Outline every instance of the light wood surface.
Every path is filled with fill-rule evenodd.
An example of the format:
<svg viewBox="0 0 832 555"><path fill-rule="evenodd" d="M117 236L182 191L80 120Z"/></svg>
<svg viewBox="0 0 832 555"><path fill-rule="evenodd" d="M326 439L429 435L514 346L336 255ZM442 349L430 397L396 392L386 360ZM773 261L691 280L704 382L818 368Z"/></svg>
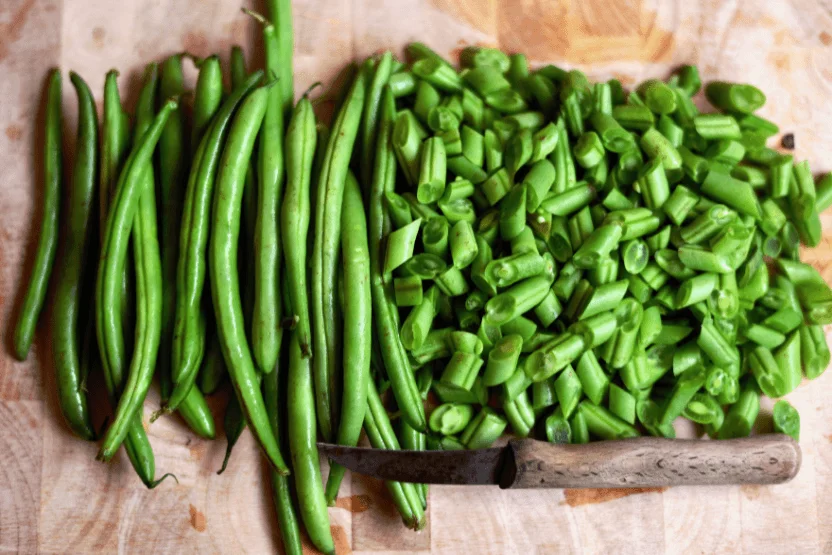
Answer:
<svg viewBox="0 0 832 555"><path fill-rule="evenodd" d="M186 49L200 56L217 51L226 61L231 44L246 45L254 64L260 62L258 31L233 0L6 0L0 2L0 323L4 346L0 359L0 551L31 553L187 552L262 553L278 550L279 540L261 458L248 434L243 435L226 474L217 476L225 441L205 442L193 436L177 418L162 418L148 428L160 472L174 472L180 480L147 492L122 455L108 466L94 461L95 446L72 438L60 421L43 325L27 363L12 360L8 337L37 236L39 195L36 119L46 71L52 65L81 72L100 99L105 71L118 66L129 103L135 101L136 80L144 62ZM796 157L809 159L815 172L832 170L832 3L828 0L632 0L613 3L600 0L305 0L294 3L296 91L318 80L328 82L345 63L388 47L400 52L403 44L416 38L453 57L465 44L482 43L528 53L534 63L553 62L582 68L594 77L618 76L629 86L648 76L666 76L670 68L684 62L699 63L704 77L747 80L761 87L770 99L762 113L796 135ZM380 482L356 476L346 479L338 505L330 513L339 553L666 553L830 553L832 542L832 371L812 383L805 383L788 398L801 411L803 463L797 478L785 485L622 490L500 490L496 488L432 487L428 527L418 534L404 530ZM803 256L817 266L828 281L832 278L832 215L826 213L823 245ZM66 143L73 143L75 112L71 87L65 86ZM145 406L146 420L159 403L154 391ZM211 401L220 416L225 398ZM245 6L263 9L251 0Z"/></svg>

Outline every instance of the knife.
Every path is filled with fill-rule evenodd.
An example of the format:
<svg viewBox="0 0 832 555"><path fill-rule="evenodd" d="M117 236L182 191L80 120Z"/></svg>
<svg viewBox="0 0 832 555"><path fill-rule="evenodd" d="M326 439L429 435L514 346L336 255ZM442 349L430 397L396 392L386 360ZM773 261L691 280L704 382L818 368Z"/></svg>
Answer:
<svg viewBox="0 0 832 555"><path fill-rule="evenodd" d="M575 488L652 487L686 485L772 484L787 482L797 474L801 463L801 447L790 437L781 433L728 440L688 440L647 437L599 442L581 445L555 444L529 439L510 440L506 446L479 450L420 451L361 448L318 443L321 454L355 472L382 479L405 482L439 484L498 485L502 488Z"/></svg>

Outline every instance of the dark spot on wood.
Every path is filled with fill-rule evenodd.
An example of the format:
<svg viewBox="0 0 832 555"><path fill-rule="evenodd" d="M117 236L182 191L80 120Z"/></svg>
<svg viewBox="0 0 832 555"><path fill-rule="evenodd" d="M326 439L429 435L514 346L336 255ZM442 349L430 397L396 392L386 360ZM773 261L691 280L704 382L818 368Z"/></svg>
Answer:
<svg viewBox="0 0 832 555"><path fill-rule="evenodd" d="M190 31L183 35L181 39L182 49L198 57L205 57L211 54L211 48L207 39L201 31Z"/></svg>
<svg viewBox="0 0 832 555"><path fill-rule="evenodd" d="M666 467L665 466L666 464L664 459L659 459L656 463L656 465L657 467L662 469Z"/></svg>
<svg viewBox="0 0 832 555"><path fill-rule="evenodd" d="M101 48L104 46L104 40L106 36L106 32L104 28L98 26L92 29L92 35L93 41L96 47Z"/></svg>
<svg viewBox="0 0 832 555"><path fill-rule="evenodd" d="M335 506L346 510L353 514L362 513L370 509L372 503L371 496L364 494L354 495L347 497L341 497L336 500Z"/></svg>
<svg viewBox="0 0 832 555"><path fill-rule="evenodd" d="M35 4L35 0L26 0L17 10L9 14L8 23L0 24L0 62L8 56L11 44L20 39L22 33L23 27L27 20L30 12Z"/></svg>
<svg viewBox="0 0 832 555"><path fill-rule="evenodd" d="M769 462L769 464L774 465L778 464L779 460L778 459L774 457L770 457Z"/></svg>
<svg viewBox="0 0 832 555"><path fill-rule="evenodd" d="M666 487L637 487L633 488L610 488L588 489L564 489L565 504L571 507L607 502L633 495L652 493L661 493L669 488ZM627 483L626 478L622 478L622 483Z"/></svg>
<svg viewBox="0 0 832 555"><path fill-rule="evenodd" d="M204 514L195 507L194 505L190 504L189 506L190 522L191 526L198 532L204 532L207 527L207 520Z"/></svg>
<svg viewBox="0 0 832 555"><path fill-rule="evenodd" d="M330 526L330 530L335 548L335 553L347 555L353 552L352 547L343 526ZM306 553L307 551L304 547L303 552Z"/></svg>
<svg viewBox="0 0 832 555"><path fill-rule="evenodd" d="M781 143L782 148L789 150L793 150L795 147L795 138L793 133L787 133L782 136Z"/></svg>
<svg viewBox="0 0 832 555"><path fill-rule="evenodd" d="M13 124L7 127L5 131L6 136L12 141L17 141L21 139L23 134L23 130L17 125Z"/></svg>
<svg viewBox="0 0 832 555"><path fill-rule="evenodd" d="M819 35L819 39L821 43L827 46L831 44L832 44L832 35L825 31L822 31Z"/></svg>

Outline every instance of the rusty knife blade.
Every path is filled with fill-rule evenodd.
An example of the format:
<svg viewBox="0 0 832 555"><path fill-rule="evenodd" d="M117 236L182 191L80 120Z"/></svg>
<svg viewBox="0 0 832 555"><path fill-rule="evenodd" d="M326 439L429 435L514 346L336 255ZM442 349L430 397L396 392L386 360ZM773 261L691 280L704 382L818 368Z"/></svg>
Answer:
<svg viewBox="0 0 832 555"><path fill-rule="evenodd" d="M318 449L321 454L354 472L386 480L416 483L476 485L499 485L501 473L505 460L507 447L492 448L476 450L423 451L403 450L386 450L356 447L348 447L318 442Z"/></svg>

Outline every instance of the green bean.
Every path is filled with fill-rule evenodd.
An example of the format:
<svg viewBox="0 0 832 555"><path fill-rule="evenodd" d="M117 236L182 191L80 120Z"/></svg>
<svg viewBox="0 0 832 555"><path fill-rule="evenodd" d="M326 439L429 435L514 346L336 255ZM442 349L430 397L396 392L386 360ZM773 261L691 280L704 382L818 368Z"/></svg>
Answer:
<svg viewBox="0 0 832 555"><path fill-rule="evenodd" d="M274 76L278 81L283 110L282 111L284 123L289 121L294 101L293 62L293 44L294 38L292 22L292 8L290 0L268 0L267 5L269 19L275 28L278 39L278 47L277 51L279 55L276 66L277 70Z"/></svg>
<svg viewBox="0 0 832 555"><path fill-rule="evenodd" d="M552 189L555 193L561 193L573 187L576 182L574 162L571 150L569 147L568 138L563 118L559 118L558 123L559 137L550 159L555 168L555 179Z"/></svg>
<svg viewBox="0 0 832 555"><path fill-rule="evenodd" d="M477 258L478 252L478 246L474 232L469 222L464 220L460 220L454 224L450 232L450 248L454 265L457 269L463 269L470 265Z"/></svg>
<svg viewBox="0 0 832 555"><path fill-rule="evenodd" d="M623 128L634 131L646 131L653 126L655 119L650 109L644 106L628 105L618 105L613 108L612 116Z"/></svg>
<svg viewBox="0 0 832 555"><path fill-rule="evenodd" d="M255 86L262 76L262 72L255 72L224 101L209 129L202 139L195 155L187 185L181 225L180 252L177 274L176 317L174 327L171 373L174 389L164 410L174 411L193 385L205 348L205 316L202 309L206 274L207 252L214 186L222 148L234 110L246 94Z"/></svg>
<svg viewBox="0 0 832 555"><path fill-rule="evenodd" d="M214 201L213 225L209 253L209 267L211 274L211 287L220 340L230 376L248 424L272 465L280 473L289 473L270 429L263 403L263 399L257 383L253 360L245 336L243 315L238 283L236 246L239 235L240 218L239 211L247 163L254 147L254 140L261 125L268 102L268 88L259 88L248 96L236 115L223 152L222 169L218 177Z"/></svg>
<svg viewBox="0 0 832 555"><path fill-rule="evenodd" d="M460 440L469 449L480 449L490 447L496 439L500 436L507 425L506 421L492 410L484 406L480 413L472 420L460 436Z"/></svg>
<svg viewBox="0 0 832 555"><path fill-rule="evenodd" d="M416 60L411 67L411 71L418 77L445 92L453 93L458 92L462 89L462 79L452 67L446 62L436 57L431 56Z"/></svg>
<svg viewBox="0 0 832 555"><path fill-rule="evenodd" d="M372 177L373 161L379 117L379 113L383 89L390 79L393 61L392 53L388 51L382 55L377 64L365 98L365 107L362 115L360 135L361 139L361 157L360 172L361 182L369 186Z"/></svg>
<svg viewBox="0 0 832 555"><path fill-rule="evenodd" d="M78 120L75 158L67 198L67 211L58 266L61 270L56 279L51 325L53 360L57 380L60 408L65 421L74 434L84 439L93 440L95 436L87 404L86 380L89 372L88 361L81 359L82 340L77 332L86 328L82 300L82 286L85 277L84 266L90 250L94 226L91 222L91 210L96 188L98 124L93 96L83 79L73 72L70 77L78 99L79 116ZM47 180L47 201L55 204L59 195L60 163L60 73L54 73L50 84L48 114L47 146L54 150L45 153L52 158L47 163L45 176ZM30 344L38 314L34 305L24 308L31 311L28 338L25 350L18 350L25 356ZM46 215L44 234L52 234L48 226L57 224L57 206L46 206L52 213ZM50 260L45 260L44 275L40 276L42 286L46 286ZM47 245L43 249L45 257L50 255L46 250L55 247Z"/></svg>
<svg viewBox="0 0 832 555"><path fill-rule="evenodd" d="M795 441L799 441L800 431L800 418L799 414L795 408L785 400L780 400L774 405L773 414L774 428L776 432L786 434L792 437Z"/></svg>
<svg viewBox="0 0 832 555"><path fill-rule="evenodd" d="M528 278L515 284L505 291L490 299L486 305L486 316L492 324L501 325L532 309L544 299L553 281L547 276L542 274L537 276Z"/></svg>
<svg viewBox="0 0 832 555"><path fill-rule="evenodd" d="M252 195L256 192L257 200L254 212L253 246L255 253L252 263L254 267L253 307L251 321L251 340L253 357L259 370L265 373L271 372L276 364L282 338L282 329L279 325L283 311L279 288L281 269L281 249L279 213L277 207L282 195L284 180L283 135L285 129L284 112L288 111L283 97L282 84L269 88L266 112L260 130L257 165L258 187L250 189ZM274 25L266 25L263 29L266 71L273 75L286 75L280 66L284 59ZM292 103L290 96L288 106L289 111Z"/></svg>
<svg viewBox="0 0 832 555"><path fill-rule="evenodd" d="M747 84L741 84L719 81L713 81L706 86L705 91L706 96L712 105L720 109L731 112L738 112L744 114L748 114L754 112L765 104L766 98L764 94L754 86Z"/></svg>
<svg viewBox="0 0 832 555"><path fill-rule="evenodd" d="M180 223L182 207L185 147L184 122L178 113L168 120L159 141L159 201L161 205L160 214L162 229L173 229ZM162 397L165 402L170 394L171 348L176 302L176 272L179 246L177 234L163 234L161 235L160 250L162 277L162 324L158 358L162 387ZM200 391L192 388L179 408L181 416L198 435L205 437L214 438L214 424L212 415ZM183 78L180 55L174 55L165 60L160 69L159 92L163 98L177 97L184 92Z"/></svg>
<svg viewBox="0 0 832 555"><path fill-rule="evenodd" d="M231 396L226 407L223 424L227 440L226 450L221 467L217 472L218 475L224 473L230 460L233 449L246 427L246 422L239 403L236 396Z"/></svg>
<svg viewBox="0 0 832 555"><path fill-rule="evenodd" d="M804 372L808 379L813 379L821 375L829 365L830 359L830 351L826 341L824 332L822 327L818 325L804 325L799 327L801 350L801 359Z"/></svg>
<svg viewBox="0 0 832 555"><path fill-rule="evenodd" d="M283 540L283 549L288 554L296 554L302 551L299 522L292 493L293 486L291 479L272 470L268 473L271 478L272 498L277 514L277 521L280 528L280 535ZM281 356L278 360L278 367L275 371L265 375L263 381L263 399L278 444L285 454L287 448L286 417L281 415L279 408L286 402L287 394L284 390L288 384L284 378L287 373L286 363L288 362L288 356ZM282 291L286 294L285 286Z"/></svg>
<svg viewBox="0 0 832 555"><path fill-rule="evenodd" d="M344 266L344 285L348 288L344 293L344 318L349 325L344 326L343 353L344 382L342 410L337 439L338 444L353 446L357 444L362 426L367 399L367 385L369 378L372 327L369 257L366 223L360 188L354 178L348 177L344 194L341 241ZM333 503L346 469L339 465L332 465L327 483L327 502Z"/></svg>
<svg viewBox="0 0 832 555"><path fill-rule="evenodd" d="M365 416L365 429L372 445L377 448L390 449L399 449L400 445L374 385L371 380L368 389L368 401ZM401 515L406 526L415 530L423 528L425 524L421 493L417 491L418 486L409 483L387 482L387 486Z"/></svg>
<svg viewBox="0 0 832 555"><path fill-rule="evenodd" d="M365 78L359 72L333 126L319 181L315 215L315 233L313 246L311 284L314 366L316 389L317 416L323 437L328 440L333 437L332 420L337 411L337 401L334 397L336 388L336 355L338 348L337 332L336 279L337 246L340 238L340 220L345 182L347 178L349 159L357 134L365 97Z"/></svg>
<svg viewBox="0 0 832 555"><path fill-rule="evenodd" d="M258 187L257 168L254 161L250 161L246 176L241 210L243 230L241 241L243 252L240 264L244 267L254 265L255 251L254 253ZM247 74L245 55L241 46L235 45L231 48L230 61L231 90L241 85L245 81ZM246 272L246 281L243 291L243 301L245 309L245 317L248 325L254 325L253 312L254 314L255 280L252 272Z"/></svg>
<svg viewBox="0 0 832 555"><path fill-rule="evenodd" d="M750 184L740 181L718 171L710 170L701 186L701 192L717 201L721 202L743 214L749 215L757 220L761 217L759 204L756 194Z"/></svg>
<svg viewBox="0 0 832 555"><path fill-rule="evenodd" d="M446 163L447 159L442 139L438 137L430 137L422 143L420 155L421 163L418 182L417 197L422 204L430 204L439 200L444 195L446 172Z"/></svg>
<svg viewBox="0 0 832 555"><path fill-rule="evenodd" d="M587 398L593 403L599 405L609 389L610 382L600 365L597 358L592 350L586 350L578 360L576 368L576 374L580 381L582 391L586 394Z"/></svg>
<svg viewBox="0 0 832 555"><path fill-rule="evenodd" d="M602 260L608 257L610 252L617 247L623 232L623 225L604 225L592 232L582 243L579 249L573 254L573 262L576 268L583 269L593 268Z"/></svg>
<svg viewBox="0 0 832 555"><path fill-rule="evenodd" d="M389 234L384 266L384 273L386 274L391 272L412 258L415 245L422 219L420 218Z"/></svg>
<svg viewBox="0 0 832 555"><path fill-rule="evenodd" d="M619 418L603 407L592 404L582 400L578 407L578 413L585 419L587 428L590 434L594 435L602 439L621 439L639 436L638 431L632 426Z"/></svg>
<svg viewBox="0 0 832 555"><path fill-rule="evenodd" d="M511 400L504 400L503 404L503 408L507 421L511 425L514 435L522 438L528 436L534 424L535 418L533 409L528 398L527 392L524 390Z"/></svg>
<svg viewBox="0 0 832 555"><path fill-rule="evenodd" d="M732 116L720 114L702 114L694 117L694 124L696 132L703 138L708 140L731 139L740 139L742 135L739 125Z"/></svg>
<svg viewBox="0 0 832 555"><path fill-rule="evenodd" d="M828 207L832 205L832 173L828 173L822 178L821 178L816 187L816 208L818 213L824 212Z"/></svg>
<svg viewBox="0 0 832 555"><path fill-rule="evenodd" d="M44 204L38 244L29 284L18 316L13 339L16 357L20 360L25 360L31 347L37 322L45 300L50 276L57 250L60 203L62 160L61 127L62 114L61 101L61 75L59 70L52 70L49 75L46 96L46 113L43 137L43 148ZM82 426L86 435L88 425ZM95 141L94 135L89 140ZM93 159L86 163L94 163ZM104 142L114 147L112 143Z"/></svg>
<svg viewBox="0 0 832 555"><path fill-rule="evenodd" d="M150 385L160 342L162 311L162 274L157 234L155 184L152 164L141 160L135 160L125 165L129 174L120 178L119 189L128 187L127 179L136 179L137 198L133 226L133 252L136 263L136 315L135 346L126 381L117 406L113 422L107 430L97 458L106 461L110 459L124 440L133 421L133 416L143 403ZM158 122L159 118L154 121L154 109L158 72L157 65L151 64L147 68L144 86L140 96L137 110L136 143L144 136L152 132L150 127ZM119 204L129 202L124 191L118 190L108 223L105 244L102 248L102 258L107 255L108 240L121 230L113 220L118 214ZM169 102L161 110L171 112L177 105ZM99 272L99 282L103 281Z"/></svg>
<svg viewBox="0 0 832 555"><path fill-rule="evenodd" d="M646 106L653 112L659 114L668 114L673 113L676 109L676 98L671 88L663 82L657 79L651 79L641 83L637 89L639 94L644 100Z"/></svg>
<svg viewBox="0 0 832 555"><path fill-rule="evenodd" d="M697 66L693 65L684 65L678 70L679 82L679 87L689 96L693 96L701 89L701 82Z"/></svg>
<svg viewBox="0 0 832 555"><path fill-rule="evenodd" d="M424 295L421 303L412 309L409 314L402 327L401 334L401 340L403 345L409 350L419 349L427 336L437 311L438 295L438 289L432 286Z"/></svg>
<svg viewBox="0 0 832 555"><path fill-rule="evenodd" d="M612 383L609 389L609 409L611 413L629 424L635 424L636 414L636 399L632 394Z"/></svg>
<svg viewBox="0 0 832 555"><path fill-rule="evenodd" d="M168 121L159 140L159 201L161 205L160 217L162 229L175 229L181 219L184 169L187 162L185 152L184 121L180 112L176 112ZM161 338L159 348L159 371L161 378L163 400L169 398L171 383L171 357L172 339L176 305L176 271L179 245L177 235L172 233L161 233L160 252L162 268L162 319ZM161 67L159 88L160 96L164 99L181 95L184 91L184 79L180 55L173 55L165 60Z"/></svg>
<svg viewBox="0 0 832 555"><path fill-rule="evenodd" d="M193 117L190 142L193 155L201 141L203 136L209 129L212 120L220 106L223 96L221 67L218 56L211 56L198 62L199 72L194 95ZM199 160L195 156L193 160Z"/></svg>
<svg viewBox="0 0 832 555"><path fill-rule="evenodd" d="M497 49L477 46L467 46L460 54L460 65L468 67L492 67L503 73L508 72L510 65L510 61L509 56Z"/></svg>
<svg viewBox="0 0 832 555"><path fill-rule="evenodd" d="M728 411L723 425L719 430L718 435L719 439L727 439L748 436L759 412L760 406L760 394L753 380L746 380L741 390L737 399Z"/></svg>
<svg viewBox="0 0 832 555"><path fill-rule="evenodd" d="M311 541L316 548L325 553L334 553L334 547L329 526L329 520L326 508L327 504L321 479L316 440L315 408L312 373L309 359L302 356L296 335L292 332L289 345L288 393L287 397L289 434L288 435L295 481L298 495L301 516Z"/></svg>
<svg viewBox="0 0 832 555"><path fill-rule="evenodd" d="M306 262L307 258L307 237L310 220L310 185L316 145L315 119L311 104L305 96L298 103L292 115L286 137L286 189L282 203L280 223L286 261L287 278L291 311L297 318L296 332L302 355L306 357L311 356L310 342L311 338L307 290Z"/></svg>
<svg viewBox="0 0 832 555"><path fill-rule="evenodd" d="M394 310L389 285L383 278L380 244L389 227L382 198L386 190L392 190L395 182L396 159L389 138L393 130L395 108L392 91L387 87L382 98L380 128L377 138L377 147L374 165L375 166L369 204L369 238L371 265L371 287L376 329L384 364L391 382L392 389L403 416L410 426L419 431L426 430L426 421L412 370L398 332L397 315Z"/></svg>

